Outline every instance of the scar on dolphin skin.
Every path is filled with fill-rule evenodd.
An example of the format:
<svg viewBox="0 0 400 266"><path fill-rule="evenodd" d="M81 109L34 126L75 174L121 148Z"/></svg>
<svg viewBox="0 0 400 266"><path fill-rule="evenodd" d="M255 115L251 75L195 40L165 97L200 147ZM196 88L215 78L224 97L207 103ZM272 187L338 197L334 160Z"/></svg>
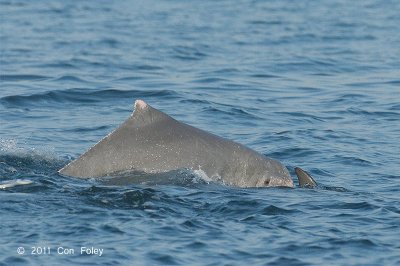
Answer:
<svg viewBox="0 0 400 266"><path fill-rule="evenodd" d="M135 108L138 108L143 109L147 107L147 104L142 100L137 100L135 103Z"/></svg>
<svg viewBox="0 0 400 266"><path fill-rule="evenodd" d="M243 187L268 187L273 186L294 187L293 181L286 167L278 161L257 152L241 144L218 136L178 121L164 113L152 107L142 100L136 100L134 111L130 117L116 129L101 140L78 158L59 170L61 175L83 178L103 177L120 171L133 170L154 173L160 173L180 169L202 170L211 180L220 181L228 185ZM295 171L298 177L300 186L315 187L316 183L309 174L297 167Z"/></svg>

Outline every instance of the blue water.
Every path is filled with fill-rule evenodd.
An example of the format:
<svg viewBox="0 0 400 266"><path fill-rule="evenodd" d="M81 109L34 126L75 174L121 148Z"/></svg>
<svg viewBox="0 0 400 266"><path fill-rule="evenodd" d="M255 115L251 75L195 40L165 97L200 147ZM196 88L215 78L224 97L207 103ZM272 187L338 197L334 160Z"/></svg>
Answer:
<svg viewBox="0 0 400 266"><path fill-rule="evenodd" d="M0 7L0 265L29 264L190 265L400 265L400 16L400 1L174 1L1 1ZM293 167L299 166L310 172L320 185L317 189L294 188L241 189L208 182L190 174L178 172L137 183L112 186L93 180L83 180L58 176L57 170L81 154L129 117L135 99L141 99L181 121L246 145L285 164L294 176ZM80 255L82 246L103 249L102 255ZM75 254L56 254L60 246ZM17 254L18 247L25 248L25 254Z"/></svg>

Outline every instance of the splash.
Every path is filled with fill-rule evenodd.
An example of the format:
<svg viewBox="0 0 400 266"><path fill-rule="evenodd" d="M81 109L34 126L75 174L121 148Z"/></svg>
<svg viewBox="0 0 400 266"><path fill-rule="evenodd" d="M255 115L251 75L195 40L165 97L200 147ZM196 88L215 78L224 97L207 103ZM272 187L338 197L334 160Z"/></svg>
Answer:
<svg viewBox="0 0 400 266"><path fill-rule="evenodd" d="M19 144L17 140L13 139L0 139L0 179L8 179L21 180L28 175L31 175L37 173L51 173L58 169L61 165L65 164L65 160L62 159L55 155L53 151L43 148L38 149L34 147L27 147L23 144Z"/></svg>
<svg viewBox="0 0 400 266"><path fill-rule="evenodd" d="M0 183L0 189L12 188L13 187L23 185L29 185L33 183L34 182L28 179L17 179L15 180L11 180Z"/></svg>

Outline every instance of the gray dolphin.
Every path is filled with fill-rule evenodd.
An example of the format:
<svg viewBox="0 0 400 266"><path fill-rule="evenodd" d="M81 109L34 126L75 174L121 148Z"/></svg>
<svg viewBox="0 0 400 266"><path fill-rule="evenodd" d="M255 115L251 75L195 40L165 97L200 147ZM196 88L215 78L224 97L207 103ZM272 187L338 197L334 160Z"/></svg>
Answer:
<svg viewBox="0 0 400 266"><path fill-rule="evenodd" d="M240 144L223 138L199 129L178 121L140 100L136 100L134 111L129 119L78 158L59 170L60 174L68 176L84 178L100 177L127 170L134 170L152 173L159 173L179 169L201 170L210 178L217 181L221 181L225 184L241 187L255 187L278 186L293 187L293 182L286 167L280 163Z"/></svg>

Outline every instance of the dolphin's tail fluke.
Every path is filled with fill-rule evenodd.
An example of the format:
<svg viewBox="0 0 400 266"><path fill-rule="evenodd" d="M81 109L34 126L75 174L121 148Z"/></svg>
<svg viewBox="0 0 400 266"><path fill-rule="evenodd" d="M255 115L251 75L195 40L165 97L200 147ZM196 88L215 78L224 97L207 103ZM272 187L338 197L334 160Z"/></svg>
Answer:
<svg viewBox="0 0 400 266"><path fill-rule="evenodd" d="M302 169L298 167L295 167L295 172L298 178L300 188L301 187L316 187L317 185L316 181L311 177L312 176Z"/></svg>

